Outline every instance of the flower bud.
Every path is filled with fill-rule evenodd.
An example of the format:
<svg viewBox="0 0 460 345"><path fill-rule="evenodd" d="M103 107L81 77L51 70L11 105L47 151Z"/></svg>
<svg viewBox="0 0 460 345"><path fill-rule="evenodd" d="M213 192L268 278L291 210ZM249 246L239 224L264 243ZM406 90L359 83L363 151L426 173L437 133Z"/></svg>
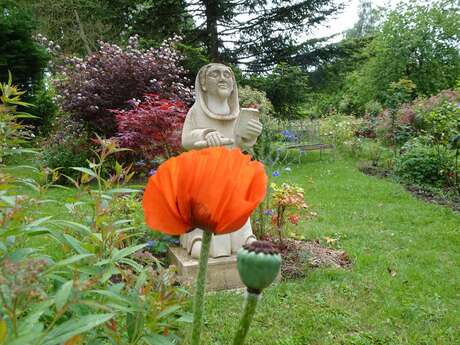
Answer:
<svg viewBox="0 0 460 345"><path fill-rule="evenodd" d="M245 246L238 251L237 256L237 267L242 281L247 287L249 292L259 294L262 290L270 285L276 278L280 270L281 262L281 256L271 243L266 241L255 241L250 244Z"/></svg>

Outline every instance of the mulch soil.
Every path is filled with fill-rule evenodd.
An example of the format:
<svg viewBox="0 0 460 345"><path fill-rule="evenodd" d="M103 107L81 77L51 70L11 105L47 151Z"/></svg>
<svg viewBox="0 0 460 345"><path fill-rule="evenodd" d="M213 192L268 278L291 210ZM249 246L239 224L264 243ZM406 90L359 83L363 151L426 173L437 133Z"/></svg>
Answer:
<svg viewBox="0 0 460 345"><path fill-rule="evenodd" d="M352 264L348 254L344 251L323 246L318 240L314 241L303 241L289 238L285 238L281 243L278 238L268 237L263 239L273 243L280 253L283 259L282 263L281 272L283 279L293 279L305 277L308 273L309 269L324 267L345 268L350 268Z"/></svg>
<svg viewBox="0 0 460 345"><path fill-rule="evenodd" d="M413 195L413 196L426 202L433 203L448 207L455 211L460 212L460 195L456 195L455 191L446 189L438 192L421 187L423 186L409 185L404 185L405 189ZM372 176L383 178L391 178L392 174L390 170L381 169L373 166L367 166L363 165L358 167L360 171L367 175Z"/></svg>

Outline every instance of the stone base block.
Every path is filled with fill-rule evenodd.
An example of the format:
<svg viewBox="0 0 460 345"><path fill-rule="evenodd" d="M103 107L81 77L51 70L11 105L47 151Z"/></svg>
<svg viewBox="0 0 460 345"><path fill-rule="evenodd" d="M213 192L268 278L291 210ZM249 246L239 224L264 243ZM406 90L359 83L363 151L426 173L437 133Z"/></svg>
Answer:
<svg viewBox="0 0 460 345"><path fill-rule="evenodd" d="M244 284L241 282L237 268L236 257L237 256L233 255L229 257L215 258L210 258L208 262L207 283L207 291L228 290L242 288L244 288ZM169 247L168 254L171 264L174 264L177 268L178 275L181 282L189 285L193 285L195 281L198 269L198 260L192 258L187 254L185 249L178 247Z"/></svg>

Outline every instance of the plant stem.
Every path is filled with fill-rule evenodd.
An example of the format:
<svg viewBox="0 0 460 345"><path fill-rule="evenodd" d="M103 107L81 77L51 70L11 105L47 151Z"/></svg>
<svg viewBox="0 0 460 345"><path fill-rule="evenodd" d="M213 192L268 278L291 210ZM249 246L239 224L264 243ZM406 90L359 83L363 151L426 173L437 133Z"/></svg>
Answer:
<svg viewBox="0 0 460 345"><path fill-rule="evenodd" d="M202 323L204 306L204 297L206 281L207 269L210 246L211 239L212 237L212 233L207 231L203 231L202 244L199 261L199 267L196 285L193 309L193 325L191 345L200 345L200 340Z"/></svg>
<svg viewBox="0 0 460 345"><path fill-rule="evenodd" d="M244 308L243 315L241 319L236 333L234 338L233 345L243 345L246 336L248 331L255 312L258 301L260 297L260 294L254 293L248 291L246 295Z"/></svg>

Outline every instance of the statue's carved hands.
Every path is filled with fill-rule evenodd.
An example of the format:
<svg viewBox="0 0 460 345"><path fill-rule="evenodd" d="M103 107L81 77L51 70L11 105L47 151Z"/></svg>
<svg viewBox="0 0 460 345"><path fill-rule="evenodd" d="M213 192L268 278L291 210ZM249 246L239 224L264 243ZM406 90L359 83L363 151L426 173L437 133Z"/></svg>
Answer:
<svg viewBox="0 0 460 345"><path fill-rule="evenodd" d="M252 119L248 121L247 126L240 135L244 138L250 140L256 138L261 134L263 127L262 123L260 121L253 119Z"/></svg>
<svg viewBox="0 0 460 345"><path fill-rule="evenodd" d="M222 142L223 136L218 132L216 130L205 135L205 139L207 143L207 146L210 147L222 146L223 145Z"/></svg>
<svg viewBox="0 0 460 345"><path fill-rule="evenodd" d="M218 132L216 130L205 135L205 140L207 144L208 147L224 146L225 145L233 144L233 140L225 137Z"/></svg>

